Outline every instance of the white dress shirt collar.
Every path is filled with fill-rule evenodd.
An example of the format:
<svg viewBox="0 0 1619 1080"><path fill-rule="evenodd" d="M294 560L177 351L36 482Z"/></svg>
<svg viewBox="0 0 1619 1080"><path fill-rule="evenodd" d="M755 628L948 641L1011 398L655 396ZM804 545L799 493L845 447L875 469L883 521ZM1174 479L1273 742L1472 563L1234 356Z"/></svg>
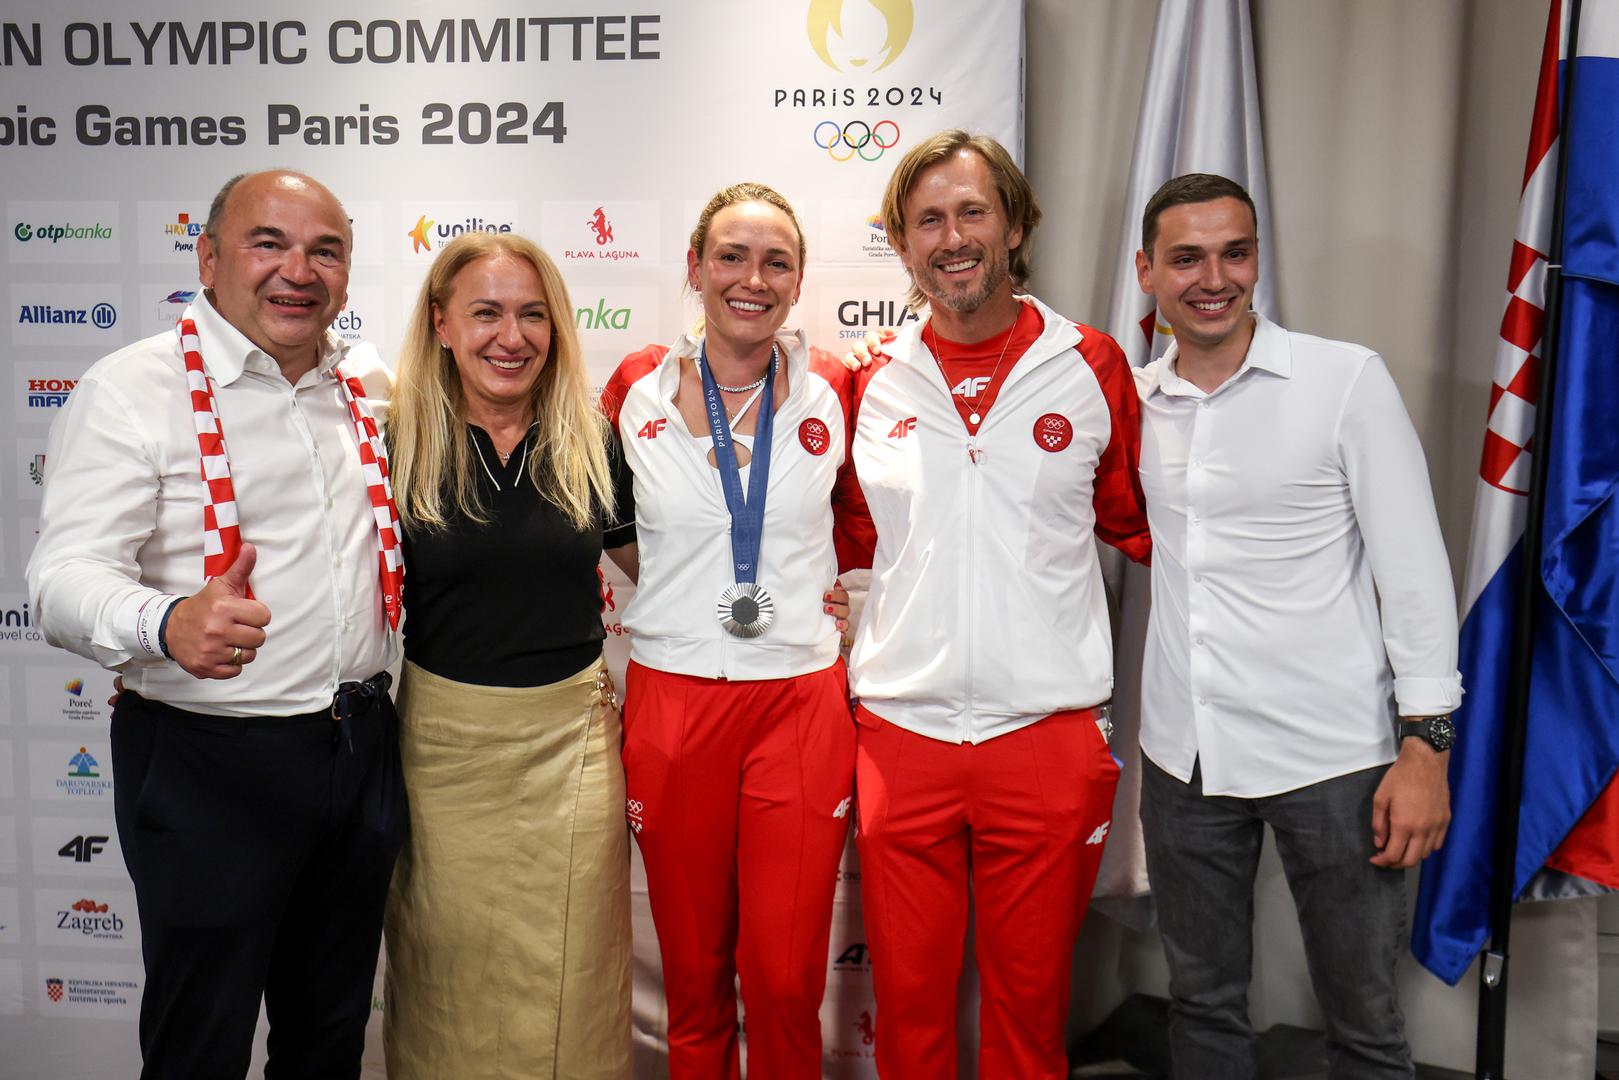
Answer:
<svg viewBox="0 0 1619 1080"><path fill-rule="evenodd" d="M204 290L187 308L182 318L191 319L196 326L205 370L216 385L230 385L249 368L266 373L280 373L279 363L256 345L218 310L208 290ZM311 377L322 378L328 375L347 353L349 344L328 328L320 339L319 356ZM178 322L173 333L180 334Z"/></svg>
<svg viewBox="0 0 1619 1080"><path fill-rule="evenodd" d="M1206 397L1232 386L1248 372L1256 369L1285 378L1291 378L1293 369L1292 347L1285 330L1256 312L1250 312L1249 317L1255 324L1254 333L1242 364L1234 374L1212 392L1206 392L1178 374L1179 342L1172 341L1160 364L1150 369L1152 384L1146 388L1148 394L1156 391L1172 396Z"/></svg>

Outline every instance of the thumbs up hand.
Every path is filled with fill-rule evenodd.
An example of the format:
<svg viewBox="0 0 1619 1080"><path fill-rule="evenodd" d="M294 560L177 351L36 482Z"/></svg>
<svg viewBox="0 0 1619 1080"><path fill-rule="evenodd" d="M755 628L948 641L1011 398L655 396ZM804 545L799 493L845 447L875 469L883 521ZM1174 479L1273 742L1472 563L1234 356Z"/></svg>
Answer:
<svg viewBox="0 0 1619 1080"><path fill-rule="evenodd" d="M263 628L270 622L270 611L263 603L248 598L248 580L257 559L255 546L244 543L236 560L224 574L211 580L197 593L175 604L165 632L165 643L170 656L186 671L198 679L230 679L240 674L245 664L252 662L266 638Z"/></svg>

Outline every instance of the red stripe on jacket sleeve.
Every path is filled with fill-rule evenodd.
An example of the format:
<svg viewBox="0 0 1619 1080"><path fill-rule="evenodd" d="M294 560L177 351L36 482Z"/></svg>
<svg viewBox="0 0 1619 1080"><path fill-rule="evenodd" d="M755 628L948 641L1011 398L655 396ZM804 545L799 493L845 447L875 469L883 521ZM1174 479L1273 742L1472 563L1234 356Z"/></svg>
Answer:
<svg viewBox="0 0 1619 1080"><path fill-rule="evenodd" d="M1093 502L1097 537L1139 563L1150 564L1151 542L1139 472L1140 442L1140 408L1134 376L1121 349L1111 337L1093 328L1081 327L1082 338L1077 348L1091 368L1103 392L1111 420L1111 438L1096 467Z"/></svg>
<svg viewBox="0 0 1619 1080"><path fill-rule="evenodd" d="M663 345L649 345L626 356L604 386L599 403L601 409L611 422L615 435L619 432L619 416L630 386L656 368L668 352L668 347Z"/></svg>
<svg viewBox="0 0 1619 1080"><path fill-rule="evenodd" d="M859 401L866 385L884 361L879 359L868 369L852 373L834 354L818 349L810 349L810 369L832 386L843 409L845 454L832 491L832 505L834 525L834 545L841 573L853 569L870 568L874 555L876 533L855 470L852 447L857 422Z"/></svg>

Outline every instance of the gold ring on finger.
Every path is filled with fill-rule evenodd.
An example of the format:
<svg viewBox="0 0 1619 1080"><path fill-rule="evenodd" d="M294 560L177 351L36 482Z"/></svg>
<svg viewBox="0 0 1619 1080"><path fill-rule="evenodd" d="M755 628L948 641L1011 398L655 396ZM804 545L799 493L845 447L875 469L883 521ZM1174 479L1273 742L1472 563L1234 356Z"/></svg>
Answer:
<svg viewBox="0 0 1619 1080"><path fill-rule="evenodd" d="M239 646L234 646L232 655L227 663L232 665L236 665L240 663L241 658L243 654L243 649Z"/></svg>

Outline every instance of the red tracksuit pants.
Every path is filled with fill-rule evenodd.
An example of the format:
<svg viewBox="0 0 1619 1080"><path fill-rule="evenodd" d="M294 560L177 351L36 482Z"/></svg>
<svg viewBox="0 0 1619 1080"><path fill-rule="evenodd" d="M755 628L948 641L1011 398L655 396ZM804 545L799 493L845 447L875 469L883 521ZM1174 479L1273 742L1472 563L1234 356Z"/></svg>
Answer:
<svg viewBox="0 0 1619 1080"><path fill-rule="evenodd" d="M849 716L845 667L841 660L823 671L788 679L732 682L665 673L631 662L627 674L623 749L630 823L641 849L661 955L669 1021L670 1080L736 1080L740 1074L735 978L741 974L750 1077L760 1080L819 1080L821 1060L819 1010L826 982L831 909L851 809L855 732Z"/></svg>
<svg viewBox="0 0 1619 1080"><path fill-rule="evenodd" d="M1064 1033L1069 1000L1072 954L1108 832L1119 771L1090 709L1059 712L1014 732L977 744L954 744L917 735L859 708L857 780L863 911L871 952L876 1004L876 1060L884 1080L931 1080L957 1077L956 1005L971 892L976 914L976 961L981 985L979 1080L1056 1080L1069 1076Z"/></svg>

